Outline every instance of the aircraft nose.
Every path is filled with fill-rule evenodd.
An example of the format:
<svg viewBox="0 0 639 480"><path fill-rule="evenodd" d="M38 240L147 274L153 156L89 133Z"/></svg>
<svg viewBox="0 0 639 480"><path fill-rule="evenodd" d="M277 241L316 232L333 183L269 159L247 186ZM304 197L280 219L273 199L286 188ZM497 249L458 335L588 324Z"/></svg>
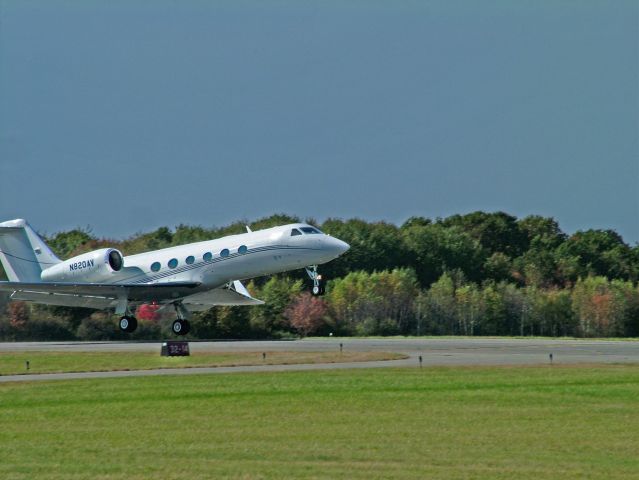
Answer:
<svg viewBox="0 0 639 480"><path fill-rule="evenodd" d="M350 249L350 245L347 243L341 240L338 240L339 244L340 254L342 254L349 250Z"/></svg>
<svg viewBox="0 0 639 480"><path fill-rule="evenodd" d="M343 241L333 237L329 237L329 244L330 248L334 251L337 256L341 255L350 249L350 245Z"/></svg>

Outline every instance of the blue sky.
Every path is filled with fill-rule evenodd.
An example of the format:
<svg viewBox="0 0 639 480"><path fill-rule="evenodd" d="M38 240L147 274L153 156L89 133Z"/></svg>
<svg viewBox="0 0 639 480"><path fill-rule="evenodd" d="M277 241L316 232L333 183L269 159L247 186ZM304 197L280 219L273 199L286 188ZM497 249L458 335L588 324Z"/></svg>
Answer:
<svg viewBox="0 0 639 480"><path fill-rule="evenodd" d="M478 210L501 210L520 216L535 214L555 217L566 232L590 228L616 228L631 245L639 240L639 4L635 1L420 1L416 2L182 1L0 1L0 219L26 217L36 229L48 233L90 224L95 234L120 238L141 231L184 223L211 226L283 212L321 220L332 217L384 220L400 224L412 215L439 217Z"/></svg>

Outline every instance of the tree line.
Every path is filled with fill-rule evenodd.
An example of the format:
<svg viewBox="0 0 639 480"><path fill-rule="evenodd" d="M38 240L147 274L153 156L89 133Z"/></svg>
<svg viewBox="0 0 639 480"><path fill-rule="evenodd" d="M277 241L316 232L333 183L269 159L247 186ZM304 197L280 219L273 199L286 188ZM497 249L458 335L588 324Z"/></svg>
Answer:
<svg viewBox="0 0 639 480"><path fill-rule="evenodd" d="M629 246L616 231L591 229L566 235L553 218L530 216L520 219L503 212L475 212L436 219L413 217L400 226L384 222L368 222L358 219L329 219L320 224L311 219L306 220L352 245L349 253L321 267L321 273L329 280L325 297L312 297L304 271L254 279L247 285L253 295L266 301L263 307L219 307L193 315L191 336L195 338L276 338L311 335L517 335L598 337L639 335L639 245ZM108 313L76 308L40 306L16 302L6 303L6 297L0 306L0 339L107 339L130 338L118 331L114 317ZM49 236L45 240L62 259L107 246L120 249L125 255L245 232L245 221L219 228L180 225L173 229L163 227L119 241L95 237L89 229L76 229ZM172 310L146 304L137 310L140 325L133 338L156 338L169 335L167 319L173 316ZM275 215L250 223L252 230L299 221L295 216Z"/></svg>

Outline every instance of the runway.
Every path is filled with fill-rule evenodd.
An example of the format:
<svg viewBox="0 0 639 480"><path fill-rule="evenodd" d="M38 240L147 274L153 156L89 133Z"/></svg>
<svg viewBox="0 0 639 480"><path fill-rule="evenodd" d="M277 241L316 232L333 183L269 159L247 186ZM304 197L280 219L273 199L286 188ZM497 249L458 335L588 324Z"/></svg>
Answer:
<svg viewBox="0 0 639 480"><path fill-rule="evenodd" d="M248 372L321 370L334 369L396 367L419 367L421 359L422 366L455 366L528 365L550 364L550 354L554 364L639 363L639 341L524 339L456 338L401 339L377 339L336 338L289 341L244 341L190 342L191 355L203 352L249 352L300 351L313 352L339 350L341 344L344 351L381 351L403 353L410 357L403 360L344 363L287 365L265 365L234 367L221 367L166 369L131 371L18 375L0 376L0 382L94 378ZM113 352L124 351L151 351L160 352L162 342L17 342L13 343L0 343L0 353L23 351Z"/></svg>

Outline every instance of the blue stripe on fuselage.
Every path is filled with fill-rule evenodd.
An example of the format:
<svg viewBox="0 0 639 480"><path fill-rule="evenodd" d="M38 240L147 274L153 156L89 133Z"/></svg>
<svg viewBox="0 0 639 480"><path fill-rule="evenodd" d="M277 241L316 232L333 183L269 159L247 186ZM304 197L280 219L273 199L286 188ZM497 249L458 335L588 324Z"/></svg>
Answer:
<svg viewBox="0 0 639 480"><path fill-rule="evenodd" d="M134 275L125 279L119 280L113 284L124 283L150 283L165 278L181 274L187 271L192 270L222 262L222 261L234 259L240 257L245 257L250 254L276 250L307 250L316 251L321 249L305 247L282 246L270 246L258 247L251 249L244 253L234 253L226 257L218 257L208 261L197 262L190 265L186 264L178 268L157 273L153 275L149 275L150 271ZM140 275L144 275L144 277L137 280L131 281Z"/></svg>

